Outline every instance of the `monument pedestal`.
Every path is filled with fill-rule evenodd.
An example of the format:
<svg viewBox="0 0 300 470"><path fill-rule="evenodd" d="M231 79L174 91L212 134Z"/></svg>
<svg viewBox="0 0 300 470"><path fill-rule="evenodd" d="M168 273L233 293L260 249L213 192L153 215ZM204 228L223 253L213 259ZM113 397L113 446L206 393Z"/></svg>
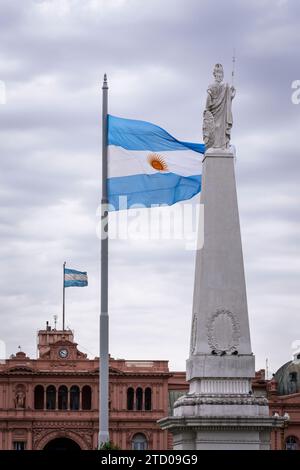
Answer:
<svg viewBox="0 0 300 470"><path fill-rule="evenodd" d="M248 394L227 394L223 393L217 394L188 394L178 399L174 406L174 416L165 418L159 421L160 427L173 433L173 450L270 450L270 432L275 427L282 427L285 420L281 417L270 417L267 399L262 397L255 397Z"/></svg>
<svg viewBox="0 0 300 470"><path fill-rule="evenodd" d="M228 150L211 148L204 154L203 163L201 202L204 206L204 246L196 253L196 261L190 353L187 363L187 379L190 385L189 392L174 403L174 415L158 421L161 427L170 431L174 437L174 449L240 449L250 450L269 449L271 428L284 426L284 418L269 417L269 410L266 398L253 396L251 381L255 374L255 359L251 349L245 281L234 168L234 155Z"/></svg>
<svg viewBox="0 0 300 470"><path fill-rule="evenodd" d="M244 420L242 424L238 418L234 418L217 420L213 418L207 419L198 418L193 420L189 419L176 421L174 417L172 425L166 426L161 423L162 428L171 431L173 435L173 450L270 450L270 430L273 426L270 417L268 425L264 420Z"/></svg>

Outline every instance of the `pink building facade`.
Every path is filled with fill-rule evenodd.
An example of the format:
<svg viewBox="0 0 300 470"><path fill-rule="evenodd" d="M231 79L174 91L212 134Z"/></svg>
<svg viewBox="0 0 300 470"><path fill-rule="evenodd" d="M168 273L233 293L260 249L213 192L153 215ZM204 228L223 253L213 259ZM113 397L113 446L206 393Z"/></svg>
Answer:
<svg viewBox="0 0 300 470"><path fill-rule="evenodd" d="M56 331L47 326L46 330L38 331L38 359L31 359L23 352L19 352L0 365L0 450L27 450L75 449L90 450L97 449L99 388L98 384L99 364L98 358L88 359L77 347L71 331ZM128 361L121 359L111 359L109 368L110 380L109 394L110 400L110 435L112 442L122 449L166 449L172 445L171 438L166 431L162 431L155 422L168 414L169 394L174 396L187 388L184 373L170 373L167 361Z"/></svg>
<svg viewBox="0 0 300 470"><path fill-rule="evenodd" d="M58 331L52 329L47 325L46 329L38 332L38 359L31 359L23 352L17 353L0 365L0 450L73 450L77 449L88 450L96 449L98 436L99 362L98 358L90 359L76 347L72 330ZM139 449L164 450L172 448L172 436L157 425L157 421L171 413L172 406L176 399L188 389L184 372L169 372L168 361L132 361L111 358L109 371L110 377L109 393L110 421L110 437L113 443L122 449ZM270 414L288 414L290 418L285 429L272 433L272 449L277 450L285 449L300 450L300 356L298 362L291 361L282 367L271 381L265 380L264 370L257 372L253 384L253 393L268 396L270 407Z"/></svg>

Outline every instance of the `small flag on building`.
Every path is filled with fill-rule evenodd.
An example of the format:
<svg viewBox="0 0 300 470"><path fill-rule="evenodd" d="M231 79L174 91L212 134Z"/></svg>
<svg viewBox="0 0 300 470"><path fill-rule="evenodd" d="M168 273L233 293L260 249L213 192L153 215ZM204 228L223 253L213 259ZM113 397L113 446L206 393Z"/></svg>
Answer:
<svg viewBox="0 0 300 470"><path fill-rule="evenodd" d="M71 269L64 268L64 287L73 287L71 286L80 287L84 287L88 285L88 281L87 272L83 272Z"/></svg>

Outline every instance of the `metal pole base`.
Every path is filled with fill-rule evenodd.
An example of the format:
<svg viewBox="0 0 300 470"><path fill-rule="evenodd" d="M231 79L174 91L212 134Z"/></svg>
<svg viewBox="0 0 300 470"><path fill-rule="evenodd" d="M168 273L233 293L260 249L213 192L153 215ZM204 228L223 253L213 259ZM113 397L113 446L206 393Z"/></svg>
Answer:
<svg viewBox="0 0 300 470"><path fill-rule="evenodd" d="M100 432L98 436L98 448L102 447L100 446L102 445L108 442L109 442L109 433L107 432Z"/></svg>

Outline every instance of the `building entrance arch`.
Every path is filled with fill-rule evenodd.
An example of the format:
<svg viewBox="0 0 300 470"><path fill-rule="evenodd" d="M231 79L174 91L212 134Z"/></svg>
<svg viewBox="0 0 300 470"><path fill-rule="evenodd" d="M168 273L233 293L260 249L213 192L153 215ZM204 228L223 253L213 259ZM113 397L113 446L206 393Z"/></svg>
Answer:
<svg viewBox="0 0 300 470"><path fill-rule="evenodd" d="M69 438L63 437L59 437L51 440L46 444L43 450L50 451L70 451L81 450L80 446L73 440Z"/></svg>

